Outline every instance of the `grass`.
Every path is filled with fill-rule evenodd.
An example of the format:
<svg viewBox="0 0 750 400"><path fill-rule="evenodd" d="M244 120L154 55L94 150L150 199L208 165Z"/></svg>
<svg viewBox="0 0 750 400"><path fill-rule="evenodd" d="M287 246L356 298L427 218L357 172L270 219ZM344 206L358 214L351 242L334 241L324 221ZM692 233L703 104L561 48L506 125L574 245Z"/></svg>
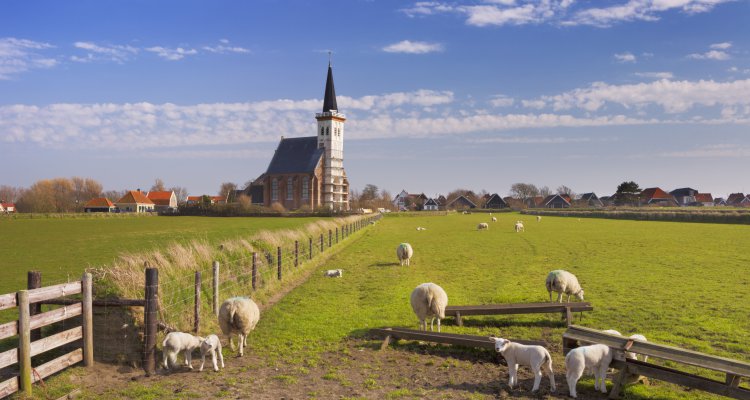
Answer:
<svg viewBox="0 0 750 400"><path fill-rule="evenodd" d="M326 268L347 270L343 279L328 279L314 275L306 284L293 291L264 314L255 332L249 338L251 348L274 359L295 363L300 359L315 359L323 352L340 350L351 337L362 339L370 328L388 326L418 327L409 305L409 292L421 282L435 282L445 289L452 305L547 301L544 279L550 270L563 268L577 275L596 311L587 313L580 324L599 329L616 329L625 334L641 333L653 341L750 362L750 319L746 318L749 301L750 227L744 225L679 223L545 217L541 223L526 221L526 233L513 233L513 221L526 218L515 214L500 214L488 231L478 232L474 227L490 218L479 214L385 219L328 262ZM501 336L522 339L543 339L558 348L565 328L558 315L532 315L465 318L465 326L459 328L448 321L443 327L445 332ZM637 386L626 390L637 398L651 397L712 398L699 390L687 392L663 383L650 386ZM399 267L395 257L395 247L401 242L410 242L416 251L410 267ZM552 353L557 365L562 364L562 354ZM408 389L390 396L410 395ZM427 231L417 232L415 226L427 227Z"/></svg>

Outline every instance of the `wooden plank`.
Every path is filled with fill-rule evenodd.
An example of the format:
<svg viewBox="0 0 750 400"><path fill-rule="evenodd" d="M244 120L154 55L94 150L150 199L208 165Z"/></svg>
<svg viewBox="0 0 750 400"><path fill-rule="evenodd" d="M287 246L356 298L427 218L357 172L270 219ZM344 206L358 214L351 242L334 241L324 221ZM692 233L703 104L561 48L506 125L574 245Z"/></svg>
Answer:
<svg viewBox="0 0 750 400"><path fill-rule="evenodd" d="M0 325L0 339L3 339L14 336L17 334L18 330L17 325L17 321L12 321L7 323Z"/></svg>
<svg viewBox="0 0 750 400"><path fill-rule="evenodd" d="M64 355L54 359L35 368L36 373L34 375L34 382L37 382L40 378L43 379L49 376L75 364L83 360L83 351L80 347L73 351Z"/></svg>
<svg viewBox="0 0 750 400"><path fill-rule="evenodd" d="M82 389L78 388L73 390L69 393L65 395L58 398L57 400L69 400L74 399L78 397L82 394Z"/></svg>
<svg viewBox="0 0 750 400"><path fill-rule="evenodd" d="M12 394L18 391L18 377L13 377L0 383L0 398L3 398Z"/></svg>
<svg viewBox="0 0 750 400"><path fill-rule="evenodd" d="M448 306L445 311L446 315L456 316L457 311L461 316L476 315L494 315L517 314L548 313L565 313L569 308L571 312L592 311L593 307L588 303L510 303L508 304L472 305L462 306Z"/></svg>
<svg viewBox="0 0 750 400"><path fill-rule="evenodd" d="M18 338L19 342L18 347L19 383L19 391L23 393L23 396L30 397L32 394L32 380L31 375L32 371L31 360L31 340L30 333L29 294L27 290L20 290L17 295L19 313L18 326Z"/></svg>
<svg viewBox="0 0 750 400"><path fill-rule="evenodd" d="M83 330L81 326L80 326L70 329L42 339L38 341L31 343L31 355L32 357L58 347L82 338L83 334Z"/></svg>
<svg viewBox="0 0 750 400"><path fill-rule="evenodd" d="M80 280L75 282L72 282L35 289L28 291L29 295L29 303L36 303L60 297L81 293L82 287Z"/></svg>
<svg viewBox="0 0 750 400"><path fill-rule="evenodd" d="M494 350L494 342L488 336L480 336L456 334L443 333L423 331L400 328L384 328L380 329L373 329L369 332L379 337L383 337L390 336L395 339L416 340L471 347L476 347ZM543 345L546 343L539 341L517 340L512 340L516 342L527 345Z"/></svg>
<svg viewBox="0 0 750 400"><path fill-rule="evenodd" d="M0 369L16 363L18 362L18 351L15 347L11 349L6 351L0 354Z"/></svg>
<svg viewBox="0 0 750 400"><path fill-rule="evenodd" d="M67 306L32 316L30 320L30 329L36 329L45 326L70 318L81 315L82 311L82 306L80 302L73 305Z"/></svg>
<svg viewBox="0 0 750 400"><path fill-rule="evenodd" d="M82 292L83 302L81 303L82 313L82 329L83 343L84 365L87 367L93 366L94 361L93 352L93 308L92 301L93 297L92 278L92 273L84 273L82 280Z"/></svg>
<svg viewBox="0 0 750 400"><path fill-rule="evenodd" d="M17 303L16 298L16 293L8 293L10 294L6 294L0 295L0 310L16 307Z"/></svg>
<svg viewBox="0 0 750 400"><path fill-rule="evenodd" d="M746 377L750 377L750 363L740 361L670 346L635 340L629 351L640 354L651 356L695 366ZM597 330L573 325L563 335L565 339L576 340L588 343L598 343L607 345L614 348L622 349L629 339L625 337L604 333Z"/></svg>
<svg viewBox="0 0 750 400"><path fill-rule="evenodd" d="M111 299L106 299L92 300L92 305L96 307L142 307L146 304L144 299L125 299L113 298ZM51 305L70 305L79 303L83 300L75 299L51 299L40 302L40 304Z"/></svg>

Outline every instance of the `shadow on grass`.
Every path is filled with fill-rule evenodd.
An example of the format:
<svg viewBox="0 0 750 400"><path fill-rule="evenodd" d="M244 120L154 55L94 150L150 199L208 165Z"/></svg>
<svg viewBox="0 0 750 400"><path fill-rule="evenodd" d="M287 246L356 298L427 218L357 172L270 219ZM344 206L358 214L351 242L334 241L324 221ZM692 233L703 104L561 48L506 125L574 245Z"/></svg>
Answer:
<svg viewBox="0 0 750 400"><path fill-rule="evenodd" d="M497 383L491 384L481 384L464 382L462 383L449 383L435 387L440 390L445 390L450 389L474 394L475 393L491 396L498 396L501 392L501 387Z"/></svg>
<svg viewBox="0 0 750 400"><path fill-rule="evenodd" d="M463 326L468 327L484 327L497 328L520 327L539 327L556 328L565 327L565 320L553 318L548 319L528 320L521 320L509 318L471 318L463 317ZM448 319L444 320L443 324L450 320L452 325L455 325L455 319Z"/></svg>
<svg viewBox="0 0 750 400"><path fill-rule="evenodd" d="M369 267L388 267L399 266L399 262L377 262L379 263L374 263L367 266Z"/></svg>

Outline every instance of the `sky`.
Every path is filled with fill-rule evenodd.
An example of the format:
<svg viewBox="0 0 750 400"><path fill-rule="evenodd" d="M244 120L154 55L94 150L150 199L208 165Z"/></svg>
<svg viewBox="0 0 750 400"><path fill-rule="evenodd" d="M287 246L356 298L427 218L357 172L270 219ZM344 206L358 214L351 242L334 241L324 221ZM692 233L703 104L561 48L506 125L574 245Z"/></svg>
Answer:
<svg viewBox="0 0 750 400"><path fill-rule="evenodd" d="M353 190L372 183L395 194L402 190L431 196L462 188L506 195L515 181L556 188L564 184L578 193L612 194L620 182L634 179L642 188L658 186L666 190L689 186L717 197L750 190L747 168L750 151L750 0L490 0L412 1L351 0L331 1L36 1L0 1L0 166L0 185L27 187L39 179L78 176L95 178L108 190L148 189L158 177L169 186L185 186L191 195L217 193L222 182L246 183L264 172L281 137L315 136L315 112L320 112L330 50L339 109L346 115L344 165Z"/></svg>

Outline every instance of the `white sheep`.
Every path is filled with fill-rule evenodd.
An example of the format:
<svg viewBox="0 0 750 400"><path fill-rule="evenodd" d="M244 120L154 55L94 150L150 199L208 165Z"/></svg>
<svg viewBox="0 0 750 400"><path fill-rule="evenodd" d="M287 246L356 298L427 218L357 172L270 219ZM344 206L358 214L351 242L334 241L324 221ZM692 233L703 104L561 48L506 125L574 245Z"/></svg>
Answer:
<svg viewBox="0 0 750 400"><path fill-rule="evenodd" d="M647 342L647 340L645 336L641 334L634 334L628 337L628 338L632 340L636 340L640 341ZM638 360L637 354L629 351L625 351L625 357L629 359ZM612 329L608 329L603 331L603 332L620 336L624 336L616 330ZM645 363L648 359L648 356L644 355L643 360Z"/></svg>
<svg viewBox="0 0 750 400"><path fill-rule="evenodd" d="M552 303L552 291L558 292L558 297L557 302L562 302L563 293L568 295L567 301L570 302L570 295L575 295L580 301L584 301L584 291L581 287L575 275L563 270L554 270L549 273L546 279L545 285L547 290L549 293L549 299Z"/></svg>
<svg viewBox="0 0 750 400"><path fill-rule="evenodd" d="M537 222L541 222L542 216L537 216L536 218Z"/></svg>
<svg viewBox="0 0 750 400"><path fill-rule="evenodd" d="M431 317L430 328L431 332L433 328L434 319L437 318L438 333L441 329L441 319L445 318L445 309L448 303L448 298L446 292L439 286L433 283L423 283L415 288L411 294L410 300L412 308L419 320L421 330L426 330L426 318Z"/></svg>
<svg viewBox="0 0 750 400"><path fill-rule="evenodd" d="M517 378L518 365L526 366L530 368L534 376L534 382L532 392L536 392L539 388L542 376L542 371L547 372L550 382L550 391L555 392L555 382L550 353L544 347L535 345L525 345L512 342L506 339L490 337L495 343L495 350L503 356L506 360L509 372L509 385L511 389L518 383Z"/></svg>
<svg viewBox="0 0 750 400"><path fill-rule="evenodd" d="M525 229L523 224L522 221L517 221L515 224L515 232L519 232L524 231L525 233Z"/></svg>
<svg viewBox="0 0 750 400"><path fill-rule="evenodd" d="M608 346L601 344L595 344L576 348L570 351L565 358L566 372L566 378L569 388L570 396L576 398L576 386L578 381L586 370L593 371L595 379L594 390L601 390L602 393L606 393L606 374L613 357L613 352Z"/></svg>
<svg viewBox="0 0 750 400"><path fill-rule="evenodd" d="M427 230L426 228L422 227L417 227L416 230L418 231L422 231Z"/></svg>
<svg viewBox="0 0 750 400"><path fill-rule="evenodd" d="M246 297L234 297L224 301L219 310L219 324L224 335L228 336L231 350L235 349L232 339L232 334L237 332L239 341L239 355L243 356L248 333L254 329L258 322L260 317L260 310L254 301Z"/></svg>
<svg viewBox="0 0 750 400"><path fill-rule="evenodd" d="M489 226L487 223L479 223L477 226L477 230L488 230Z"/></svg>
<svg viewBox="0 0 750 400"><path fill-rule="evenodd" d="M413 249L409 243L402 243L397 247L396 252L397 256L400 262L400 265L404 265L409 266L410 264L410 260L413 255Z"/></svg>
<svg viewBox="0 0 750 400"><path fill-rule="evenodd" d="M496 217L492 217L492 222L497 222L497 218Z"/></svg>
<svg viewBox="0 0 750 400"><path fill-rule="evenodd" d="M199 348L203 338L188 333L180 332L170 332L165 338L162 343L163 365L165 369L170 369L176 365L176 357L179 352L184 352L185 364L188 368L192 370L192 351Z"/></svg>
<svg viewBox="0 0 750 400"><path fill-rule="evenodd" d="M324 276L327 277L342 277L343 273L343 270L341 269L336 269L334 270L328 270L324 272Z"/></svg>
<svg viewBox="0 0 750 400"><path fill-rule="evenodd" d="M225 368L224 361L222 353L222 348L220 340L218 336L214 334L211 334L202 341L200 345L200 350L202 359L199 371L203 371L206 355L210 353L211 354L213 369L218 372L219 370L217 363L217 353L221 364L221 368Z"/></svg>

